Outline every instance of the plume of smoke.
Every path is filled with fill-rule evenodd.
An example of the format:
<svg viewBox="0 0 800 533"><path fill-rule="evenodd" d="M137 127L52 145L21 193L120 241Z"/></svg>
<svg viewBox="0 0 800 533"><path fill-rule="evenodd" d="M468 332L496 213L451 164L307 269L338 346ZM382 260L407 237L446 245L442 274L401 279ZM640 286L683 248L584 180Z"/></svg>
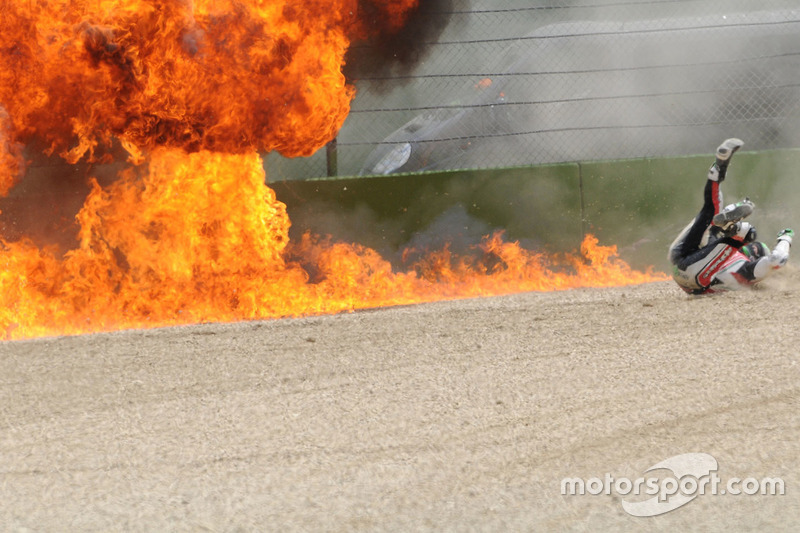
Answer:
<svg viewBox="0 0 800 533"><path fill-rule="evenodd" d="M449 22L452 6L452 0L420 0L417 6L409 13L403 26L399 28L393 27L390 19L380 16L378 8L368 0L359 0L360 18L375 30L369 36L353 43L346 54L344 72L347 79L351 82L364 77L381 78L392 76L400 76L410 73L430 52L430 44L436 41ZM387 84L377 83L375 87L382 91L392 88Z"/></svg>

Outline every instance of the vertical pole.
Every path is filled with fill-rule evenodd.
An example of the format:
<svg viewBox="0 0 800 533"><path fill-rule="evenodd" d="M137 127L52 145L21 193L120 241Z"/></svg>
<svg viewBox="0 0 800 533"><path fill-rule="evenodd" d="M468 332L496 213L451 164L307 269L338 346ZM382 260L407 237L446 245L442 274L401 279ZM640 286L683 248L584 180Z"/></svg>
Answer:
<svg viewBox="0 0 800 533"><path fill-rule="evenodd" d="M585 207L584 190L582 168L582 166L580 162L577 163L578 170L579 186L580 206L581 228L581 243L585 239L587 232L587 224Z"/></svg>
<svg viewBox="0 0 800 533"><path fill-rule="evenodd" d="M326 144L327 173L328 177L338 176L338 161L337 138L335 137Z"/></svg>

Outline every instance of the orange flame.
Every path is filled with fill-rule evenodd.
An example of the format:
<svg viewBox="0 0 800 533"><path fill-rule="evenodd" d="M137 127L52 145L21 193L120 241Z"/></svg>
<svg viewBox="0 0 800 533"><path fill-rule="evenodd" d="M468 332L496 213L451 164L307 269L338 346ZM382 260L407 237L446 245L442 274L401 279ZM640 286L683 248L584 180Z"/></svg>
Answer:
<svg viewBox="0 0 800 533"><path fill-rule="evenodd" d="M134 164L107 187L94 182L77 219L80 227L77 245L63 256L28 239L13 241L0 235L0 337L10 339L214 321L228 321L337 312L362 308L525 291L628 284L661 279L661 275L634 271L616 257L616 251L587 236L580 256L547 256L504 241L500 233L489 236L469 256L458 256L445 249L425 255L400 273L372 249L310 235L290 244L288 215L266 182L259 151L278 150L287 155L310 154L335 135L347 114L354 89L346 85L340 70L349 41L369 34L371 16L393 17L387 27L400 29L417 0L194 0L80 0L0 0L0 195L6 194L23 173L22 144L45 147L71 162L113 154L116 141L128 151Z"/></svg>
<svg viewBox="0 0 800 533"><path fill-rule="evenodd" d="M354 90L346 85L341 69L349 41L369 33L370 24L360 16L390 16L399 29L407 12L417 4L417 0L269 0L133 0L57 1L4 0L0 31L0 98L21 135L43 139L52 151L60 151L73 162L118 138L134 156L156 146L170 146L192 151L203 149L238 153L277 150L288 156L309 155L335 135L348 113ZM366 14L358 10L361 4L374 7Z"/></svg>
<svg viewBox="0 0 800 533"><path fill-rule="evenodd" d="M581 256L556 257L528 251L496 234L486 238L472 256L456 256L446 249L426 255L406 272L396 272L375 251L359 245L336 243L309 235L290 245L288 238L289 220L284 207L265 183L262 162L257 155L227 155L210 152L185 153L177 150L157 149L149 158L146 172L130 170L105 190L95 183L78 218L81 226L79 246L60 259L28 242L4 243L0 255L0 330L7 339L213 321L226 321L325 313L371 307L527 291L630 284L662 279L651 273L635 272L617 257L614 247L600 247L591 235L584 241Z"/></svg>

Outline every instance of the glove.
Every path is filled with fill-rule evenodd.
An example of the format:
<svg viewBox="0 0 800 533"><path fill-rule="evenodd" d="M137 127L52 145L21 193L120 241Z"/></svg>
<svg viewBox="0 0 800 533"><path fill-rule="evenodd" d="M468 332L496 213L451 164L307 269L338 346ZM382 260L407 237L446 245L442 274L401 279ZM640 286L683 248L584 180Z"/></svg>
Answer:
<svg viewBox="0 0 800 533"><path fill-rule="evenodd" d="M782 230L778 233L777 240L778 242L785 241L791 245L794 236L794 232L791 228L787 228Z"/></svg>

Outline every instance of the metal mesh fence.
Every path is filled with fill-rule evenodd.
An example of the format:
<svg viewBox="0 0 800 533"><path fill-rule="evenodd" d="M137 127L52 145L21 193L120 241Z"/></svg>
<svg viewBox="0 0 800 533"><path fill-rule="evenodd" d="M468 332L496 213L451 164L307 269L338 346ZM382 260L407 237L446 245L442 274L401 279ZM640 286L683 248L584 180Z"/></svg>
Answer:
<svg viewBox="0 0 800 533"><path fill-rule="evenodd" d="M533 1L453 0L446 27L437 41L428 43L425 58L410 75L358 79L352 109L335 143L307 158L287 159L272 153L266 159L270 180L302 179L333 175L367 175L463 168L480 168L605 159L693 154L712 151L722 139L733 136L745 139L747 149L800 147L800 2L796 0L545 0Z"/></svg>

